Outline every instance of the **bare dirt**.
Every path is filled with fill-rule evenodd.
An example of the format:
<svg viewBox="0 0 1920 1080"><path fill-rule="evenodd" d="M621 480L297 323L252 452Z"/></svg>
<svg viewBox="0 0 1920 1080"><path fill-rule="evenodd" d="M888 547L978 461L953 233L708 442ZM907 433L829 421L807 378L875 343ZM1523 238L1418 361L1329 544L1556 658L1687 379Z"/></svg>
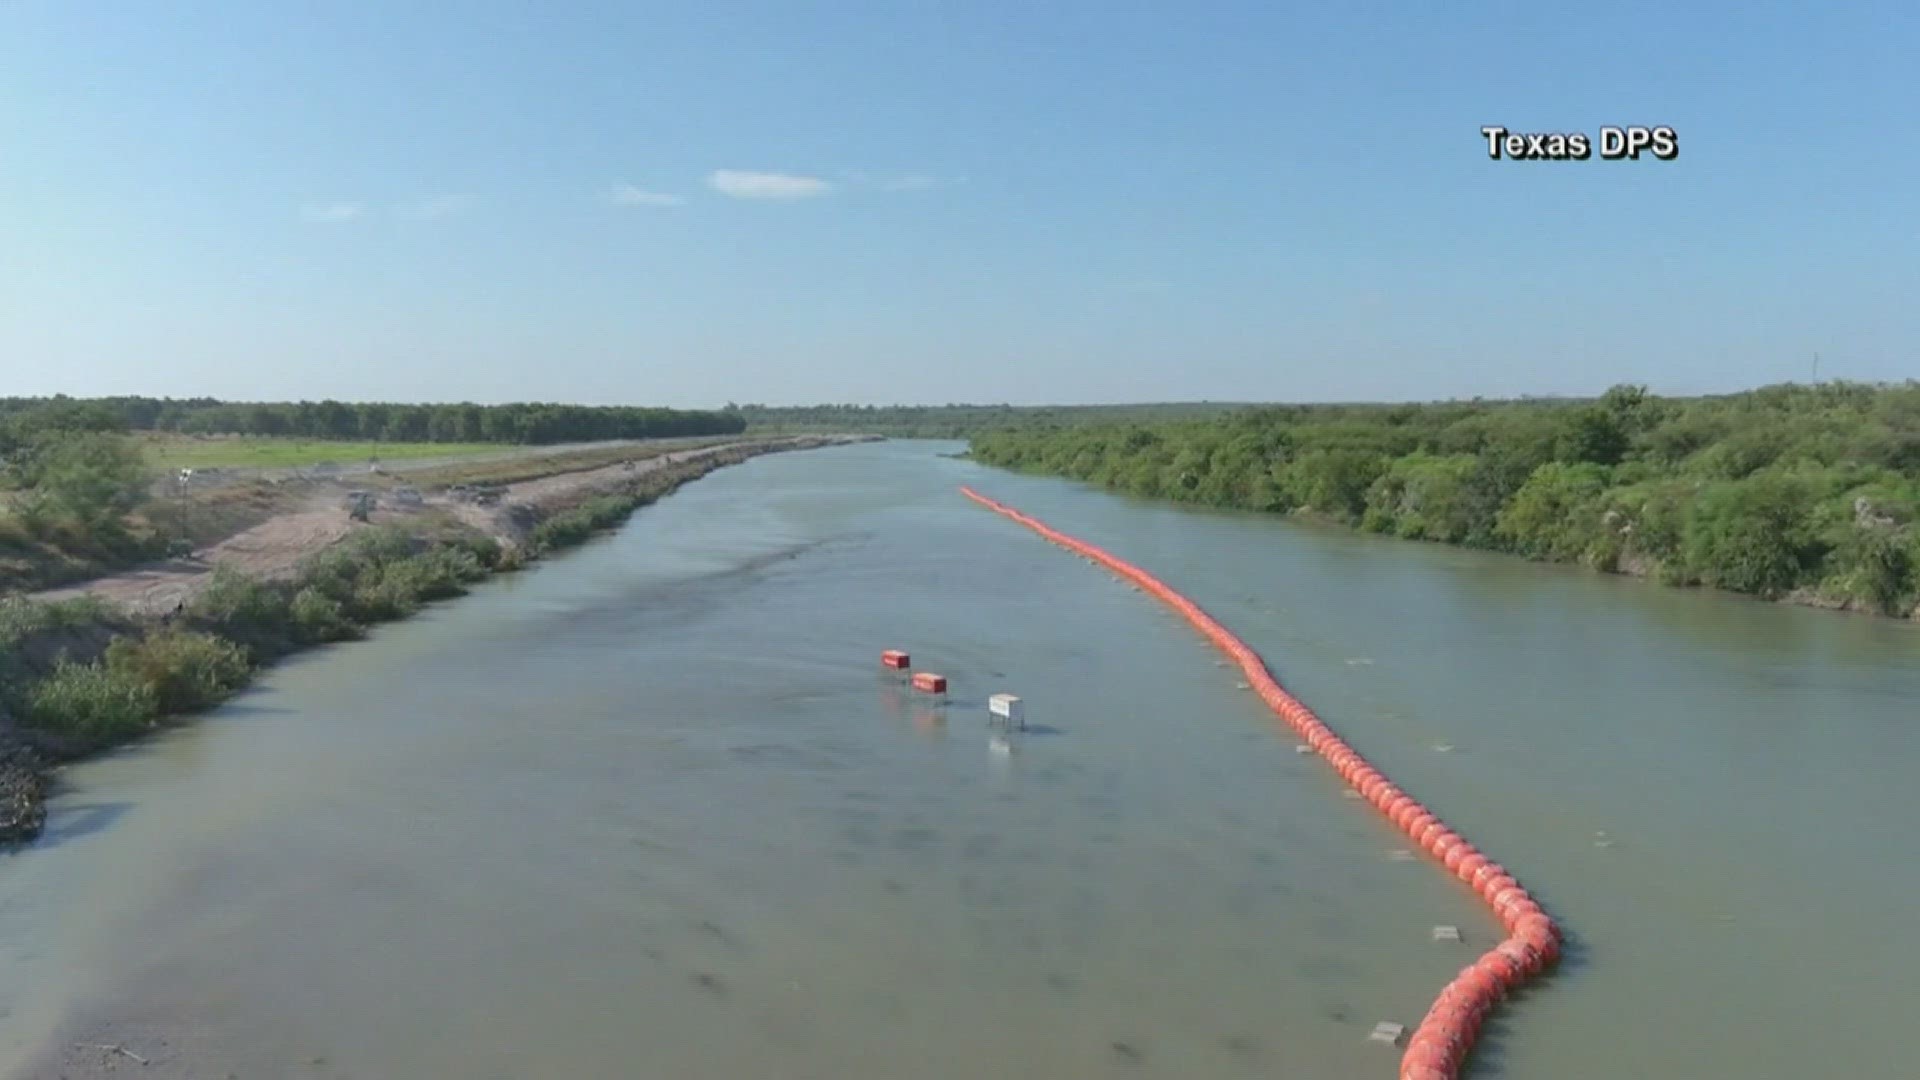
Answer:
<svg viewBox="0 0 1920 1080"><path fill-rule="evenodd" d="M216 566L227 566L255 577L270 578L286 574L308 554L321 550L345 536L353 528L345 509L337 505L325 508L313 507L284 513L184 558L152 564L66 587L33 594L32 598L49 602L92 594L137 614L154 615L174 610L203 588Z"/></svg>
<svg viewBox="0 0 1920 1080"><path fill-rule="evenodd" d="M366 524L390 524L437 515L451 517L513 546L523 541L530 522L545 510L616 489L642 475L665 467L743 450L803 448L845 441L826 437L745 440L660 453L657 448L634 443L634 457L612 464L507 483L497 505L483 506L459 500L446 491L422 490L418 505L400 505L392 496L392 481L356 485L352 479L307 479L284 494L286 508L253 526L181 558L155 563L56 589L30 594L34 599L48 601L94 595L138 615L163 615L181 606L206 587L215 569L223 566L269 581L290 576L307 557L324 550L364 524L352 520L345 504L350 490L374 490L380 503ZM502 459L524 469L526 458Z"/></svg>

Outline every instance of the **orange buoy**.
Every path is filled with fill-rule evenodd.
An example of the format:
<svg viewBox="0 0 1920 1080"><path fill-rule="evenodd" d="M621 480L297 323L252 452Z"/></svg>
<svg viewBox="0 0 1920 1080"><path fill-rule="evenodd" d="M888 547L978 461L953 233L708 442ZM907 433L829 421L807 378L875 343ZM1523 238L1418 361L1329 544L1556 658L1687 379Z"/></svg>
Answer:
<svg viewBox="0 0 1920 1080"><path fill-rule="evenodd" d="M947 690L947 679L942 675L924 671L915 673L912 678L912 685L914 689L924 692L944 694Z"/></svg>
<svg viewBox="0 0 1920 1080"><path fill-rule="evenodd" d="M904 670L910 667L910 658L908 653L900 650L889 649L882 652L881 657L881 663L888 668L898 670Z"/></svg>
<svg viewBox="0 0 1920 1080"><path fill-rule="evenodd" d="M1378 770L1279 685L1256 653L1198 606L1140 568L963 486L965 496L1129 580L1171 607L1243 669L1247 683L1311 750L1322 755L1348 784L1348 795L1366 798L1400 830L1484 900L1509 934L1444 987L1405 1047L1400 1066L1400 1080L1455 1080L1488 1014L1515 987L1554 963L1561 951L1562 931L1518 881ZM1399 1045L1404 1029L1383 1020L1372 1038ZM1435 928L1453 932L1445 940L1458 940L1457 927Z"/></svg>

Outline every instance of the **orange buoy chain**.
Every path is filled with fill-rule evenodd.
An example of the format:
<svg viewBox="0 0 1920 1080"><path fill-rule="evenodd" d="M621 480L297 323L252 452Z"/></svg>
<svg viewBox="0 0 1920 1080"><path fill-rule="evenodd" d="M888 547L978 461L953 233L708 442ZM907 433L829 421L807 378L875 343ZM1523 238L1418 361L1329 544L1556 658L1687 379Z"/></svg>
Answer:
<svg viewBox="0 0 1920 1080"><path fill-rule="evenodd" d="M1458 1076L1487 1014L1514 988L1558 959L1562 939L1559 927L1513 877L1371 765L1274 679L1257 653L1191 601L1140 568L964 486L965 496L1023 525L1056 544L1102 564L1169 605L1239 665L1252 689L1314 750L1324 757L1350 786L1485 901L1500 920L1509 936L1464 969L1441 991L1408 1043L1400 1065L1400 1080L1449 1080Z"/></svg>

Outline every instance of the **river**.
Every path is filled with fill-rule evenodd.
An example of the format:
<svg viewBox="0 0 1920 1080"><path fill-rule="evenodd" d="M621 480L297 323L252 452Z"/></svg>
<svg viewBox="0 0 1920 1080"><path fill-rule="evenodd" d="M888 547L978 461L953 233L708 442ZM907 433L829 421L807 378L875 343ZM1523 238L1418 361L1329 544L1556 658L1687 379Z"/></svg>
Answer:
<svg viewBox="0 0 1920 1080"><path fill-rule="evenodd" d="M295 659L199 722L66 772L45 839L0 864L0 1065L39 1077L75 1042L121 1043L152 1061L141 1076L401 1078L662 1077L1391 1077L1398 1052L1366 1039L1378 1019L1415 1024L1438 986L1494 939L1496 928L1468 893L1425 861L1395 858L1404 842L1295 745L1182 622L1144 597L956 494L964 482L1139 563L1195 598L1264 653L1282 681L1386 772L1519 875L1571 933L1566 962L1489 1024L1472 1075L1574 1079L1911 1076L1908 1018L1920 1012L1920 871L1909 830L1920 817L1920 634L1912 626L1753 602L1263 518L1172 509L950 459L958 444L898 442L758 458L690 485L605 540L352 643ZM953 680L950 704L937 708L881 675L876 654L892 646ZM1024 697L1032 731L992 747L983 699L1002 689ZM1463 943L1432 941L1436 925L1460 926Z"/></svg>

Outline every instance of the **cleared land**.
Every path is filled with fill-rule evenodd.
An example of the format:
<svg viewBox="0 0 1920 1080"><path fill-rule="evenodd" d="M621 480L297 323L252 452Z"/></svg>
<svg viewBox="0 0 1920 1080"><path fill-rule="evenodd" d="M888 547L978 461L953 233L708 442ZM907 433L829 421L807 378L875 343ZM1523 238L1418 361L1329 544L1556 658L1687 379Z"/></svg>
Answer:
<svg viewBox="0 0 1920 1080"><path fill-rule="evenodd" d="M128 519L126 531L115 534L34 536L9 514L10 493L0 492L0 593L39 592L121 571L161 557L164 547L156 537L168 537L202 551L279 516L339 507L348 489L375 490L410 484L428 492L437 487L464 484L499 485L641 459L662 453L759 440L766 437L718 436L526 446L475 444L400 444L316 442L307 440L169 436L143 439L150 461L187 446L203 460L219 460L215 452L224 444L262 447L252 458L281 464L193 465L194 475L183 486L174 468L155 468L150 499ZM432 450L431 456L403 458L380 457L377 473L360 453L372 446ZM316 491L324 505L313 503Z"/></svg>
<svg viewBox="0 0 1920 1080"><path fill-rule="evenodd" d="M829 436L749 439L670 440L565 450L486 463L461 463L417 470L404 477L363 474L250 482L264 497L255 522L183 556L32 594L34 600L59 601L90 594L137 615L163 615L190 600L210 582L215 568L225 566L268 581L293 574L303 559L334 544L358 526L346 509L350 491L373 493L377 504L368 524L430 523L436 519L461 522L514 547L544 512L616 490L655 469L753 447L802 447L847 441ZM174 496L178 513L191 514L200 502L226 497L226 491ZM485 504L472 501L461 488L477 485L497 487L494 499Z"/></svg>

